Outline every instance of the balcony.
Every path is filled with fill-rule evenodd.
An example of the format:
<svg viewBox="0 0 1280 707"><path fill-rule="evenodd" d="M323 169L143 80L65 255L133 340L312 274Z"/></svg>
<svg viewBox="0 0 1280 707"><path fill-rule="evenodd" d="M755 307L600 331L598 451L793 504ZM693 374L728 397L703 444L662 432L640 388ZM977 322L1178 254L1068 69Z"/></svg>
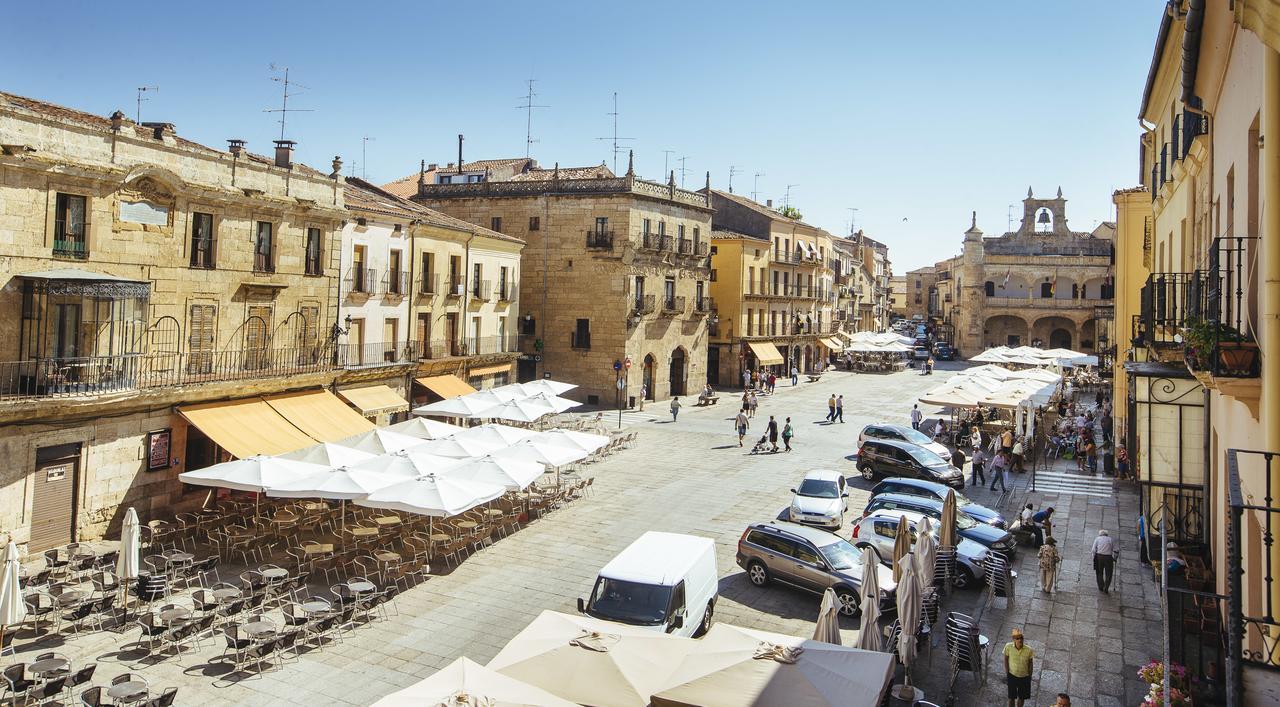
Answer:
<svg viewBox="0 0 1280 707"><path fill-rule="evenodd" d="M462 297L466 291L466 285L462 276L458 274L450 274L446 280L446 291L445 293L447 297L455 298Z"/></svg>
<svg viewBox="0 0 1280 707"><path fill-rule="evenodd" d="M706 314L715 311L716 307L712 298L706 296L694 298L694 312L701 314Z"/></svg>
<svg viewBox="0 0 1280 707"><path fill-rule="evenodd" d="M613 250L614 231L610 230L603 230L591 229L586 231L586 249Z"/></svg>
<svg viewBox="0 0 1280 707"><path fill-rule="evenodd" d="M401 297L407 294L409 290L408 272L404 271L398 272L389 272L384 276L383 283L383 291L384 295L392 297Z"/></svg>
<svg viewBox="0 0 1280 707"><path fill-rule="evenodd" d="M671 251L673 248L673 241L672 237L664 234L650 233L643 233L642 236L641 248L645 250L658 251Z"/></svg>
<svg viewBox="0 0 1280 707"><path fill-rule="evenodd" d="M419 294L430 295L436 294L439 290L439 275L428 274L421 277L419 284Z"/></svg>
<svg viewBox="0 0 1280 707"><path fill-rule="evenodd" d="M1271 608L1280 569L1274 565L1276 536L1271 530L1280 520L1280 505L1274 480L1280 461L1280 452L1227 449L1229 517L1226 545L1228 575L1225 602L1227 608L1225 640L1226 690L1227 704L1253 704L1244 695L1245 671L1271 671L1280 660L1280 643L1275 639L1280 633L1280 621ZM1260 692L1258 704L1266 701ZM1246 533L1250 540L1246 549Z"/></svg>
<svg viewBox="0 0 1280 707"><path fill-rule="evenodd" d="M275 267L272 252L255 252L255 256L253 270L256 273L275 273Z"/></svg>
<svg viewBox="0 0 1280 707"><path fill-rule="evenodd" d="M54 241L52 255L56 257L79 259L87 259L89 254L86 241L82 238L77 238L73 239L59 239Z"/></svg>
<svg viewBox="0 0 1280 707"><path fill-rule="evenodd" d="M634 303L634 309L635 313L641 315L651 313L655 311L655 295L651 294L645 295L644 294L635 296Z"/></svg>
<svg viewBox="0 0 1280 707"><path fill-rule="evenodd" d="M590 350L591 346L590 331L582 332L575 331L570 333L570 345L571 349L580 350Z"/></svg>
<svg viewBox="0 0 1280 707"><path fill-rule="evenodd" d="M1208 387L1222 388L1227 379L1252 379L1260 377L1260 352L1251 331L1253 325L1246 317L1247 297L1257 285L1249 280L1248 265L1251 249L1255 258L1261 240L1255 237L1221 237L1213 240L1209 254L1209 269L1203 276L1203 301L1196 319L1188 321L1183 335L1186 345L1186 360L1189 368ZM1259 391L1243 389L1238 391L1222 391L1242 397L1254 397ZM1257 389L1256 381L1249 386Z"/></svg>
<svg viewBox="0 0 1280 707"><path fill-rule="evenodd" d="M518 291L518 287L515 282L501 281L496 292L496 300L499 302L514 302Z"/></svg>
<svg viewBox="0 0 1280 707"><path fill-rule="evenodd" d="M487 280L473 280L469 289L470 295L473 299L484 301L488 300L490 296L491 286L491 282Z"/></svg>
<svg viewBox="0 0 1280 707"><path fill-rule="evenodd" d="M709 252L709 245L705 242L696 242L694 245L694 255L701 257L706 257Z"/></svg>
<svg viewBox="0 0 1280 707"><path fill-rule="evenodd" d="M340 367L348 369L373 367L411 363L417 359L416 347L401 341L399 342L371 343L346 343L337 345L337 363Z"/></svg>
<svg viewBox="0 0 1280 707"><path fill-rule="evenodd" d="M684 238L676 239L676 252L681 255L693 255L694 253L693 243L690 239Z"/></svg>
<svg viewBox="0 0 1280 707"><path fill-rule="evenodd" d="M683 296L664 296L662 303L662 309L661 313L665 316L671 316L685 313L686 303L686 298Z"/></svg>
<svg viewBox="0 0 1280 707"><path fill-rule="evenodd" d="M344 282L346 291L351 294L369 295L373 293L377 278L375 269L358 266L354 266L349 269Z"/></svg>
<svg viewBox="0 0 1280 707"><path fill-rule="evenodd" d="M446 358L519 352L517 335L506 336L466 337L458 341L448 341L414 342L413 351L419 360L436 360Z"/></svg>

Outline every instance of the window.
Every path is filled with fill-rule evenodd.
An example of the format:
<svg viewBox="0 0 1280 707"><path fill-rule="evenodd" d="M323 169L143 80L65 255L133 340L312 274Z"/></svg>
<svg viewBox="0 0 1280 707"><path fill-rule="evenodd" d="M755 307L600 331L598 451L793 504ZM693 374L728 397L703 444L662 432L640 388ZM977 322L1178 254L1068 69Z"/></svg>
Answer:
<svg viewBox="0 0 1280 707"><path fill-rule="evenodd" d="M748 308L747 311L747 322L745 330L746 334L750 335L754 328L754 316L755 310Z"/></svg>
<svg viewBox="0 0 1280 707"><path fill-rule="evenodd" d="M607 217L596 217L595 222L595 232L600 235L607 233L608 229L609 221Z"/></svg>
<svg viewBox="0 0 1280 707"><path fill-rule="evenodd" d="M520 319L520 334L523 336L532 336L536 335L536 320L530 315L527 314Z"/></svg>
<svg viewBox="0 0 1280 707"><path fill-rule="evenodd" d="M507 317L503 316L497 318L497 345L496 352L502 353L508 351L507 340Z"/></svg>
<svg viewBox="0 0 1280 707"><path fill-rule="evenodd" d="M779 271L775 270L772 273L773 277L772 290L772 294L776 296L779 294L779 279L780 275Z"/></svg>
<svg viewBox="0 0 1280 707"><path fill-rule="evenodd" d="M528 231L540 231L540 217L536 216L531 216L529 219Z"/></svg>
<svg viewBox="0 0 1280 707"><path fill-rule="evenodd" d="M681 241L685 240L685 225L681 224L677 226L677 236Z"/></svg>
<svg viewBox="0 0 1280 707"><path fill-rule="evenodd" d="M421 292L425 294L430 294L436 292L436 283L434 271L434 254L427 252L423 252L421 259Z"/></svg>
<svg viewBox="0 0 1280 707"><path fill-rule="evenodd" d="M914 285L917 290L922 288L922 281L920 280L915 280L915 281Z"/></svg>
<svg viewBox="0 0 1280 707"><path fill-rule="evenodd" d="M248 309L248 316L244 326L244 350L242 358L243 366L246 370L259 370L267 368L270 364L271 360L269 349L271 344L270 339L272 315L272 307L268 305L251 305Z"/></svg>
<svg viewBox="0 0 1280 707"><path fill-rule="evenodd" d="M798 560L815 566L819 563L817 554L812 548L805 544L796 543L794 557Z"/></svg>
<svg viewBox="0 0 1280 707"><path fill-rule="evenodd" d="M651 219L645 218L642 222L642 232L645 236L651 233Z"/></svg>
<svg viewBox="0 0 1280 707"><path fill-rule="evenodd" d="M273 242L273 223L260 221L256 223L255 246L255 253L254 272L274 273Z"/></svg>
<svg viewBox="0 0 1280 707"><path fill-rule="evenodd" d="M701 281L697 281L695 285L695 299L696 309L701 312L704 302L704 283Z"/></svg>
<svg viewBox="0 0 1280 707"><path fill-rule="evenodd" d="M1054 287L1052 282L1043 282L1041 285L1041 298L1054 298L1054 293L1053 291Z"/></svg>
<svg viewBox="0 0 1280 707"><path fill-rule="evenodd" d="M191 241L191 267L198 268L211 269L215 267L214 252L214 219L212 214L195 212L192 216Z"/></svg>
<svg viewBox="0 0 1280 707"><path fill-rule="evenodd" d="M748 294L756 294L755 287L755 268L750 266L748 268Z"/></svg>
<svg viewBox="0 0 1280 707"><path fill-rule="evenodd" d="M770 311L769 333L772 337L777 335L777 311Z"/></svg>
<svg viewBox="0 0 1280 707"><path fill-rule="evenodd" d="M310 275L319 275L323 274L321 262L321 230L318 228L308 228L306 233L305 256L305 274Z"/></svg>
<svg viewBox="0 0 1280 707"><path fill-rule="evenodd" d="M371 270L365 267L367 260L367 250L366 246L360 245L353 246L353 262L349 287L352 292L365 293L369 292L371 283L369 274Z"/></svg>
<svg viewBox="0 0 1280 707"><path fill-rule="evenodd" d="M666 310L674 309L675 305L675 279L668 277L664 283L664 297Z"/></svg>
<svg viewBox="0 0 1280 707"><path fill-rule="evenodd" d="M83 259L88 257L86 233L87 199L83 196L57 193L55 205L55 230L53 254Z"/></svg>
<svg viewBox="0 0 1280 707"><path fill-rule="evenodd" d="M472 296L478 298L483 298L484 296L482 282L482 264L478 263L473 264L472 285Z"/></svg>
<svg viewBox="0 0 1280 707"><path fill-rule="evenodd" d="M501 232L502 228L502 217L491 217L491 223L490 228L491 230Z"/></svg>
<svg viewBox="0 0 1280 707"><path fill-rule="evenodd" d="M388 318L384 320L384 336L382 344L382 350L384 362L392 363L398 361L398 319L392 318Z"/></svg>
<svg viewBox="0 0 1280 707"><path fill-rule="evenodd" d="M188 354L187 372L191 374L206 374L212 372L214 348L216 344L217 310L216 305L191 305L189 309L188 344Z"/></svg>
<svg viewBox="0 0 1280 707"><path fill-rule="evenodd" d="M499 281L498 285L499 289L499 299L503 301L509 301L508 280L508 276L509 268L505 266L500 266Z"/></svg>
<svg viewBox="0 0 1280 707"><path fill-rule="evenodd" d="M320 344L319 313L320 309L318 305L305 305L299 307L299 314L302 324L296 328L297 339L295 343L297 350L297 357L298 365L312 365L320 362Z"/></svg>
<svg viewBox="0 0 1280 707"><path fill-rule="evenodd" d="M571 342L572 348L581 349L588 349L591 347L590 340L590 328L589 319L584 318L577 319Z"/></svg>
<svg viewBox="0 0 1280 707"><path fill-rule="evenodd" d="M397 295L404 294L404 286L402 282L402 251L398 250L391 250L389 255L388 278L388 292Z"/></svg>
<svg viewBox="0 0 1280 707"><path fill-rule="evenodd" d="M660 221L658 224L658 233L660 236L665 235L665 221Z"/></svg>
<svg viewBox="0 0 1280 707"><path fill-rule="evenodd" d="M988 297L995 297L995 283L992 281L986 281L984 284L985 295Z"/></svg>
<svg viewBox="0 0 1280 707"><path fill-rule="evenodd" d="M449 287L448 294L459 296L463 294L465 285L461 271L462 267L462 261L460 256L450 256L449 262L450 264Z"/></svg>
<svg viewBox="0 0 1280 707"><path fill-rule="evenodd" d="M694 226L692 230L693 232L693 240L695 244L700 243L700 231L699 227ZM757 258L758 256L758 249L757 251Z"/></svg>

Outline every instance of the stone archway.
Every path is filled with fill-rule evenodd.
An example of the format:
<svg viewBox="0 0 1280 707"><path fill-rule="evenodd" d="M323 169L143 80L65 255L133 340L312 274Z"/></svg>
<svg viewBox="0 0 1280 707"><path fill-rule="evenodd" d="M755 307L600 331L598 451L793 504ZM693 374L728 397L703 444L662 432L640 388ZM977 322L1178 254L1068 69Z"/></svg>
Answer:
<svg viewBox="0 0 1280 707"><path fill-rule="evenodd" d="M655 380L655 371L656 361L652 354L647 354L644 359L642 370L642 382L645 387L644 398L647 400L652 401L656 399Z"/></svg>
<svg viewBox="0 0 1280 707"><path fill-rule="evenodd" d="M1048 340L1048 348L1072 349L1072 337L1071 332L1064 328L1056 328L1050 332Z"/></svg>
<svg viewBox="0 0 1280 707"><path fill-rule="evenodd" d="M1088 319L1081 324L1079 328L1079 346L1077 350L1086 353L1096 350L1097 346L1097 319Z"/></svg>
<svg viewBox="0 0 1280 707"><path fill-rule="evenodd" d="M1039 341L1042 348L1071 348L1077 339L1078 326L1071 318L1060 316L1047 316L1039 319L1035 322L1031 330L1031 337L1033 341ZM1063 345L1064 340L1067 344Z"/></svg>
<svg viewBox="0 0 1280 707"><path fill-rule="evenodd" d="M670 395L674 397L687 394L685 390L687 375L687 358L686 353L683 347L679 347L672 352L670 360L669 373L669 377Z"/></svg>
<svg viewBox="0 0 1280 707"><path fill-rule="evenodd" d="M984 324L984 336L982 344L984 349L993 346L1019 346L1028 343L1029 330L1026 321L1019 316L1002 314L987 318Z"/></svg>

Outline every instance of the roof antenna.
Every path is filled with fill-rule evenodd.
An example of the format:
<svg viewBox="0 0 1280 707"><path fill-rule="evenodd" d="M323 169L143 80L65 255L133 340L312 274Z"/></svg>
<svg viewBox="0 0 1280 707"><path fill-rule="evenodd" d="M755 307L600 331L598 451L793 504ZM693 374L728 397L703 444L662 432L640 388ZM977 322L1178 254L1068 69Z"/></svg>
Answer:
<svg viewBox="0 0 1280 707"><path fill-rule="evenodd" d="M633 140L636 138L624 137L618 137L618 118L617 99L618 95L616 91L612 93L613 101L613 111L606 114L612 116L613 122L613 133L612 137L598 137L597 140L612 140L613 166L613 171L616 176L617 170L617 160L620 150L619 141L626 141Z"/></svg>
<svg viewBox="0 0 1280 707"><path fill-rule="evenodd" d="M534 84L536 79L531 78L527 80L527 94L523 98L525 102L521 105L515 107L518 109L524 109L526 112L526 160L530 157L531 149L531 145L538 141L532 138L531 126L532 114L533 109L542 108L548 108L551 106L534 104L534 99L538 96L534 90Z"/></svg>
<svg viewBox="0 0 1280 707"><path fill-rule="evenodd" d="M728 189L729 193L733 194L733 178L737 173L741 173L742 170L739 168L731 165L729 171Z"/></svg>
<svg viewBox="0 0 1280 707"><path fill-rule="evenodd" d="M760 176L767 176L762 172L754 174L753 179L752 201L758 201L758 180Z"/></svg>
<svg viewBox="0 0 1280 707"><path fill-rule="evenodd" d="M680 185L683 190L685 183L685 177L687 173L686 165L686 161L688 158L688 156L683 156L677 160L681 165L679 170L681 175L680 181Z"/></svg>
<svg viewBox="0 0 1280 707"><path fill-rule="evenodd" d="M282 105L280 109L264 109L264 112L273 112L280 113L280 121L281 131L280 140L285 140L286 119L289 112L314 112L314 109L306 109L288 108L287 103L291 96L290 87L302 89L308 88L289 79L289 67L281 67L272 62L269 66L270 71L283 72L283 76L270 77L272 80L283 84L282 97Z"/></svg>
<svg viewBox="0 0 1280 707"><path fill-rule="evenodd" d="M797 184L787 184L786 189L784 200L784 204L789 210L790 206L790 192L793 187L800 186Z"/></svg>
<svg viewBox="0 0 1280 707"><path fill-rule="evenodd" d="M367 143L370 141L376 141L376 139L365 135L362 139L362 151L361 166L362 172L361 179L367 182Z"/></svg>
<svg viewBox="0 0 1280 707"><path fill-rule="evenodd" d="M144 86L136 88L137 92L136 102L137 106L136 111L136 124L141 125L140 113L141 109L141 103L145 101L149 101L149 99L143 97L143 92L152 91L158 92L160 88L159 86Z"/></svg>

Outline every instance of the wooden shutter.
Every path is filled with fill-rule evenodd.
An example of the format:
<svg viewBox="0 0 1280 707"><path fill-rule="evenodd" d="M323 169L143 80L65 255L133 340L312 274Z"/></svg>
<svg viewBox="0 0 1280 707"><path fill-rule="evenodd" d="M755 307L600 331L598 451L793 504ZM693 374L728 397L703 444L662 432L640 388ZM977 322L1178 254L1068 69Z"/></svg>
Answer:
<svg viewBox="0 0 1280 707"><path fill-rule="evenodd" d="M190 305L190 312L188 350L189 354L188 367L188 373L207 374L211 372L216 333L216 305Z"/></svg>
<svg viewBox="0 0 1280 707"><path fill-rule="evenodd" d="M250 306L248 310L248 318L245 324L245 367L252 370L264 368L267 362L267 350L269 346L269 338L271 314L271 306Z"/></svg>

